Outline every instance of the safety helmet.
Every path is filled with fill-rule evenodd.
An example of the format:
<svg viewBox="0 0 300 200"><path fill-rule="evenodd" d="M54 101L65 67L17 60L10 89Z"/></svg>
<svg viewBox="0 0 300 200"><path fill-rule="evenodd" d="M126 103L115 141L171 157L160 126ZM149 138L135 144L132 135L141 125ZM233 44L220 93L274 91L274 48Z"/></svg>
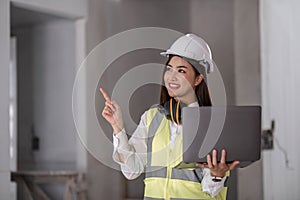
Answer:
<svg viewBox="0 0 300 200"><path fill-rule="evenodd" d="M189 33L185 35L178 38L171 46L167 51L159 53L162 55L166 56L173 55L177 55L185 58L189 60L187 61L193 61L191 62L192 66L195 63L199 64L204 67L206 72L209 73L213 72L213 67L212 54L209 45L200 37L194 34Z"/></svg>

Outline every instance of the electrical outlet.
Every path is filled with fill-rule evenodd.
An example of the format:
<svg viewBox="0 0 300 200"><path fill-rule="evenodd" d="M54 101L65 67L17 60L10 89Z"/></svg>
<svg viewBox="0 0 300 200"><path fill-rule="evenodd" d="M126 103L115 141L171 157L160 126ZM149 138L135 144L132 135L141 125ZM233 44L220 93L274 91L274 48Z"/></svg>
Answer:
<svg viewBox="0 0 300 200"><path fill-rule="evenodd" d="M274 132L275 122L273 119L271 123L271 128L266 130L263 130L262 133L261 141L262 149L265 150L270 150L274 148L274 134L273 136Z"/></svg>
<svg viewBox="0 0 300 200"><path fill-rule="evenodd" d="M33 136L32 141L32 150L34 151L38 151L39 149L39 138L37 136Z"/></svg>

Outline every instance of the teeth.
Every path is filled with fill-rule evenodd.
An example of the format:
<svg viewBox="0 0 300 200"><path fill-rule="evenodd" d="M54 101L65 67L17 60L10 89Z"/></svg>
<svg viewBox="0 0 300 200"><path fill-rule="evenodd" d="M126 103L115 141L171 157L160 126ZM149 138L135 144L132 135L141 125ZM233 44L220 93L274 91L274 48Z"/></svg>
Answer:
<svg viewBox="0 0 300 200"><path fill-rule="evenodd" d="M171 83L168 85L172 88L177 88L181 85L177 84Z"/></svg>

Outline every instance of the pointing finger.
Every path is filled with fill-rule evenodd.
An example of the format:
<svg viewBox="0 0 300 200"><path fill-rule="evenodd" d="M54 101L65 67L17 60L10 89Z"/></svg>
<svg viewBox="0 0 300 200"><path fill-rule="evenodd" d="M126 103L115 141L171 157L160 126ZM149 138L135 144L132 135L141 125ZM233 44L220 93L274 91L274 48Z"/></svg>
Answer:
<svg viewBox="0 0 300 200"><path fill-rule="evenodd" d="M103 96L106 101L111 101L109 96L106 91L102 88L100 88L100 92L101 92Z"/></svg>

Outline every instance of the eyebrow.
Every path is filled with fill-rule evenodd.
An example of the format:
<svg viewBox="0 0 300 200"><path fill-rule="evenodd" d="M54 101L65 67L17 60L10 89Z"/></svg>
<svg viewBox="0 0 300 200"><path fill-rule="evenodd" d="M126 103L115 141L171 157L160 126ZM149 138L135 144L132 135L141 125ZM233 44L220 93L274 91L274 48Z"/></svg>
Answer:
<svg viewBox="0 0 300 200"><path fill-rule="evenodd" d="M175 68L183 68L187 69L187 67L185 66L178 66ZM167 66L169 66L173 68L174 68L171 64L167 64Z"/></svg>

